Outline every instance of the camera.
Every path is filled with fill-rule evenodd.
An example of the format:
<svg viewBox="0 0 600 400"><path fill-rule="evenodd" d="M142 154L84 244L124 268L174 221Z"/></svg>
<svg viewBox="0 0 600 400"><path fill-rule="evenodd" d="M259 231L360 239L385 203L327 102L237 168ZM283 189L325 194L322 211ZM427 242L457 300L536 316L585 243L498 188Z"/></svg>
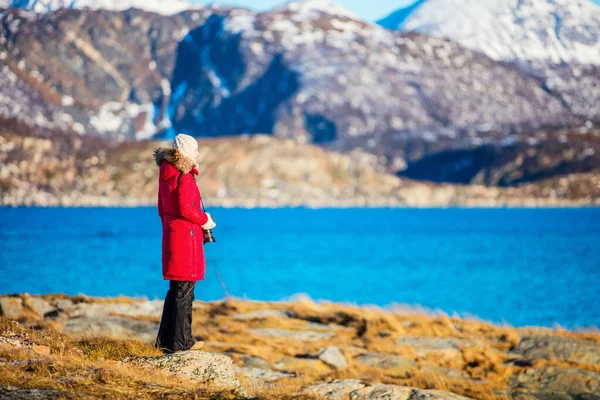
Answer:
<svg viewBox="0 0 600 400"><path fill-rule="evenodd" d="M211 229L205 229L207 230L203 230L203 239L205 244L211 242L216 242L216 239L215 239ZM214 218L213 216L213 220L214 222Z"/></svg>

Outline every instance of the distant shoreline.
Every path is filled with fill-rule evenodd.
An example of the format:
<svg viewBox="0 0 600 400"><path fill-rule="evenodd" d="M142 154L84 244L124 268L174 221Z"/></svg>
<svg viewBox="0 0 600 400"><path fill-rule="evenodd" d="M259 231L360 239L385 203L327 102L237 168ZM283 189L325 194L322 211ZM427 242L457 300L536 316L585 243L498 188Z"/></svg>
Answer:
<svg viewBox="0 0 600 400"><path fill-rule="evenodd" d="M360 152L345 154L332 152L310 145L260 135L250 138L202 141L203 152L197 183L207 206L254 208L304 207L309 208L400 208L463 207L489 208L522 207L567 207L600 206L600 176L598 172L574 173L563 176L549 176L539 180L514 186L486 186L482 184L437 183L405 178L383 171L374 156ZM2 135L12 149L1 167L0 192L0 205L7 206L117 207L156 206L158 187L158 168L152 154L160 142L137 142L103 150L92 147L77 151L74 143L55 143L49 139L25 137L14 134Z"/></svg>
<svg viewBox="0 0 600 400"><path fill-rule="evenodd" d="M231 209L244 209L248 210L257 209L269 209L273 210L282 209L308 209L312 210L327 209L337 209L341 210L346 209L408 209L422 210L433 209L437 210L446 209L515 209L541 209L545 210L552 209L574 209L587 208L591 209L600 208L600 202L591 204L585 203L552 203L535 205L519 204L508 204L492 205L486 204L464 205L460 204L452 205L377 205L370 206L350 205L326 205L322 206L302 205L279 205L275 206L263 205L252 206L236 205L225 205L219 204L211 205L206 208ZM131 204L124 203L120 204L85 204L69 205L51 204L47 205L33 204L0 204L0 209L34 208L55 209L109 209L122 208L127 209L156 207L156 204Z"/></svg>

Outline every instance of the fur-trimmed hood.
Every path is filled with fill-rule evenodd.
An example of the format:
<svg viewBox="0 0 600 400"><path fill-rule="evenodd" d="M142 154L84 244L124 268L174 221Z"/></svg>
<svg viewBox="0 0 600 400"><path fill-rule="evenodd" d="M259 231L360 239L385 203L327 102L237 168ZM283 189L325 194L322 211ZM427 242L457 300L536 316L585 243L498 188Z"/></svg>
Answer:
<svg viewBox="0 0 600 400"><path fill-rule="evenodd" d="M154 153L156 164L160 167L163 161L165 160L170 163L176 168L180 171L185 173L189 172L196 167L195 163L191 160L186 157L180 152L176 149L172 147L163 147L155 150Z"/></svg>

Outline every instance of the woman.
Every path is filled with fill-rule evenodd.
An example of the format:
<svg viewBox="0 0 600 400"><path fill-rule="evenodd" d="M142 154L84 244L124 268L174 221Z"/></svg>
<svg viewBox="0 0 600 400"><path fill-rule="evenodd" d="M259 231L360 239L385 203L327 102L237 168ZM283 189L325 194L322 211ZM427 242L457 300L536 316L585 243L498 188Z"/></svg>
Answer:
<svg viewBox="0 0 600 400"><path fill-rule="evenodd" d="M154 150L155 161L159 167L158 213L162 222L162 271L164 280L170 280L170 286L165 299L161 322L156 340L155 346L167 352L201 349L205 342L195 342L191 332L192 310L196 281L204 279L205 261L203 250L203 230L216 227L211 215L200 208L201 199L194 175L198 175L196 159L198 159L198 141L189 135L179 134L174 138L172 146Z"/></svg>

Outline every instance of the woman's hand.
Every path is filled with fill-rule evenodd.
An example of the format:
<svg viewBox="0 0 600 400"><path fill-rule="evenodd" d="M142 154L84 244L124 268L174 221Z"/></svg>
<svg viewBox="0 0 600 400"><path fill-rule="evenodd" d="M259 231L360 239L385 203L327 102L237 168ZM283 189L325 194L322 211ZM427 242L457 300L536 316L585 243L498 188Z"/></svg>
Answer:
<svg viewBox="0 0 600 400"><path fill-rule="evenodd" d="M206 213L206 214L208 217L208 222L203 225L202 224L202 229L205 230L207 230L212 229L216 227L216 223L215 223L213 218L211 214L210 213Z"/></svg>

